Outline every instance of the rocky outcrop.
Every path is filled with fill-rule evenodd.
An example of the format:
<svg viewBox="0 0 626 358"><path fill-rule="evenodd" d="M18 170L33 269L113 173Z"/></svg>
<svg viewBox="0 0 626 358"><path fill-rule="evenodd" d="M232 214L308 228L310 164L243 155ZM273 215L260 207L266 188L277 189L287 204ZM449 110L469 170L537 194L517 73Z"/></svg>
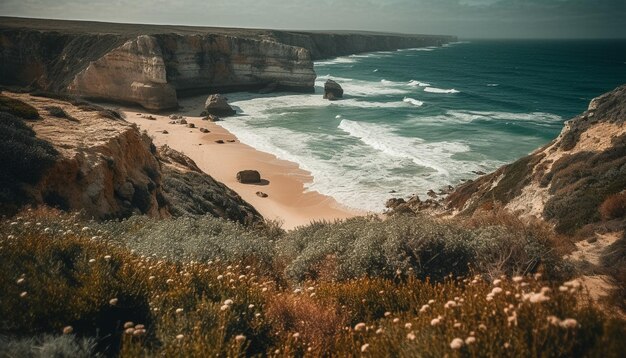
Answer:
<svg viewBox="0 0 626 358"><path fill-rule="evenodd" d="M314 33L255 30L182 27L75 22L70 21L3 18L0 24L0 84L36 88L54 92L67 92L86 97L138 104L148 109L159 110L177 107L178 97L193 94L242 90L260 90L264 92L283 90L313 92L316 74L313 69L313 60L361 52L438 45L454 40L454 37L363 33Z"/></svg>
<svg viewBox="0 0 626 358"><path fill-rule="evenodd" d="M39 142L26 142L34 151L49 153L45 156L29 154L29 158L39 158L41 163L24 162L15 157L9 165L3 163L1 180L8 174L13 178L22 178L24 174L37 172L35 180L26 180L17 187L3 188L0 197L0 212L7 213L6 207L15 210L16 199L13 203L3 200L9 198L26 197L17 204L44 204L68 211L83 211L86 215L100 220L127 217L134 214L143 214L155 217L208 214L247 224L261 222L262 218L254 208L240 198L237 194L198 169L191 159L168 148L161 148L158 152L151 139L135 126L99 107L86 103L75 104L50 98L4 92L4 96L31 104L39 113L40 119L28 122ZM52 114L47 108L60 108L67 115L61 118ZM20 191L19 195L5 195L7 191ZM14 150L21 149L18 142Z"/></svg>
<svg viewBox="0 0 626 358"><path fill-rule="evenodd" d="M343 88L336 82L330 79L329 79L325 82L324 87L324 94L323 99L334 100L341 99L343 96L343 92L344 94Z"/></svg>
<svg viewBox="0 0 626 358"><path fill-rule="evenodd" d="M255 170L242 170L244 171L240 171L236 174L236 178L238 182L245 184L256 184L261 182L261 177L259 172Z"/></svg>
<svg viewBox="0 0 626 358"><path fill-rule="evenodd" d="M626 84L591 101L588 110L567 122L559 137L547 145L509 165L502 167L495 172L461 185L452 192L446 200L447 206L461 213L472 213L478 210L487 210L499 206L523 216L532 216L552 222L559 233L572 233L586 225L609 219L625 224L623 214L604 215L603 211L612 206L619 208L626 189Z"/></svg>
<svg viewBox="0 0 626 358"><path fill-rule="evenodd" d="M213 94L208 97L205 103L205 112L202 113L203 116L207 116L211 115L216 116L224 116L222 117L230 116L236 114L236 111L227 103L227 98L219 94Z"/></svg>

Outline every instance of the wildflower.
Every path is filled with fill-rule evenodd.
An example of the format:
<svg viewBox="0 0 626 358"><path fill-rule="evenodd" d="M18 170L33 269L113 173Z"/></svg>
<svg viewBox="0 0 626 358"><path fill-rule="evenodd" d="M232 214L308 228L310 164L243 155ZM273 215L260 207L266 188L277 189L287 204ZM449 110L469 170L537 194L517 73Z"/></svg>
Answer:
<svg viewBox="0 0 626 358"><path fill-rule="evenodd" d="M298 339L300 337L300 333L297 332L292 335L292 337L296 339Z"/></svg>
<svg viewBox="0 0 626 358"><path fill-rule="evenodd" d="M224 276L222 275L218 275L217 278L218 280L222 280Z"/></svg>
<svg viewBox="0 0 626 358"><path fill-rule="evenodd" d="M236 342L241 343L242 343L246 340L246 336L240 334L235 337Z"/></svg>
<svg viewBox="0 0 626 358"><path fill-rule="evenodd" d="M577 321L574 319L570 318L566 318L566 319L560 322L559 325L560 327L568 329L576 328L578 325Z"/></svg>
<svg viewBox="0 0 626 358"><path fill-rule="evenodd" d="M246 278L246 276L245 275L241 275L237 278L240 280L242 280Z"/></svg>
<svg viewBox="0 0 626 358"><path fill-rule="evenodd" d="M316 296L316 293L314 292L310 294L310 297L312 297Z"/></svg>
<svg viewBox="0 0 626 358"><path fill-rule="evenodd" d="M564 283L563 286L570 287L568 288L576 289L580 288L581 284L580 281L576 280L572 280Z"/></svg>
<svg viewBox="0 0 626 358"><path fill-rule="evenodd" d="M494 296L494 294L493 293L489 293L488 295L487 293L486 300L488 301L492 301Z"/></svg>
<svg viewBox="0 0 626 358"><path fill-rule="evenodd" d="M184 337L184 335L182 334L178 334L176 337L177 340L182 340Z"/></svg>
<svg viewBox="0 0 626 358"><path fill-rule="evenodd" d="M416 337L414 333L412 332L411 332L407 334L407 339L412 341L416 339Z"/></svg>
<svg viewBox="0 0 626 358"><path fill-rule="evenodd" d="M220 309L221 311L225 311L229 309L230 307L231 306L225 304L221 306Z"/></svg>
<svg viewBox="0 0 626 358"><path fill-rule="evenodd" d="M18 284L20 284L24 283L25 279L23 278L19 278L16 282Z"/></svg>
<svg viewBox="0 0 626 358"><path fill-rule="evenodd" d="M87 262L92 263L94 263L96 260L95 259L91 259Z"/></svg>
<svg viewBox="0 0 626 358"><path fill-rule="evenodd" d="M45 228L44 231L44 233L50 233L51 229L49 228Z"/></svg>
<svg viewBox="0 0 626 358"><path fill-rule="evenodd" d="M126 321L123 327L126 329L129 328L134 327L134 323L130 321L127 322Z"/></svg>
<svg viewBox="0 0 626 358"><path fill-rule="evenodd" d="M302 292L302 290L298 288L293 291L295 292L293 293L298 294Z"/></svg>
<svg viewBox="0 0 626 358"><path fill-rule="evenodd" d="M550 293L551 291L551 289L549 287L545 286L541 288L540 292L543 294Z"/></svg>
<svg viewBox="0 0 626 358"><path fill-rule="evenodd" d="M547 317L547 319L550 325L557 326L560 324L560 319L558 317L551 315Z"/></svg>
<svg viewBox="0 0 626 358"><path fill-rule="evenodd" d="M482 324L479 325L479 330L484 331L488 330L487 329L486 325Z"/></svg>
<svg viewBox="0 0 626 358"><path fill-rule="evenodd" d="M406 323L405 326L405 328L410 329L412 328L412 324L410 323Z"/></svg>
<svg viewBox="0 0 626 358"><path fill-rule="evenodd" d="M456 323L455 323L453 327L456 328L461 328L461 324L462 323L458 322Z"/></svg>
<svg viewBox="0 0 626 358"><path fill-rule="evenodd" d="M234 279L230 279L229 282L229 283L233 283L236 281Z"/></svg>
<svg viewBox="0 0 626 358"><path fill-rule="evenodd" d="M67 327L64 327L62 332L64 333L62 334L71 334L73 331L73 327L71 326L66 326Z"/></svg>
<svg viewBox="0 0 626 358"><path fill-rule="evenodd" d="M182 308L177 308L175 312L178 314L179 314L183 313L184 309Z"/></svg>
<svg viewBox="0 0 626 358"><path fill-rule="evenodd" d="M494 287L491 292L494 295L501 293L503 290L502 288L498 287Z"/></svg>
<svg viewBox="0 0 626 358"><path fill-rule="evenodd" d="M378 328L375 333L378 334L382 334L384 332L383 328Z"/></svg>
<svg viewBox="0 0 626 358"><path fill-rule="evenodd" d="M109 300L109 304L112 305L117 305L118 301L118 299L117 298L113 298Z"/></svg>
<svg viewBox="0 0 626 358"><path fill-rule="evenodd" d="M28 293L25 291L24 291L20 293L20 297L23 298L25 298L26 297Z"/></svg>
<svg viewBox="0 0 626 358"><path fill-rule="evenodd" d="M133 329L135 328L130 327L132 328L128 328L124 330L125 334L133 334L135 330Z"/></svg>
<svg viewBox="0 0 626 358"><path fill-rule="evenodd" d="M432 299L428 301L428 304L431 305L435 303L436 301L433 299Z"/></svg>
<svg viewBox="0 0 626 358"><path fill-rule="evenodd" d="M420 309L419 312L422 313L426 312L430 307L428 304L423 305Z"/></svg>
<svg viewBox="0 0 626 358"><path fill-rule="evenodd" d="M391 315L391 312L388 311L384 313L384 316L387 317Z"/></svg>
<svg viewBox="0 0 626 358"><path fill-rule="evenodd" d="M470 336L465 339L465 343L466 345L470 345L476 342L476 338L472 336Z"/></svg>
<svg viewBox="0 0 626 358"><path fill-rule="evenodd" d="M495 286L497 286L501 283L501 279L496 279L493 281L493 285Z"/></svg>
<svg viewBox="0 0 626 358"><path fill-rule="evenodd" d="M234 303L232 299L228 299L224 301L224 304L227 305L232 305Z"/></svg>
<svg viewBox="0 0 626 358"><path fill-rule="evenodd" d="M133 333L134 336L140 336L144 334L145 334L146 330L144 329L135 329Z"/></svg>
<svg viewBox="0 0 626 358"><path fill-rule="evenodd" d="M249 304L248 308L251 309L252 309L256 306L253 304Z"/></svg>
<svg viewBox="0 0 626 358"><path fill-rule="evenodd" d="M401 320L398 318L394 318L393 321L393 323L397 323Z"/></svg>
<svg viewBox="0 0 626 358"><path fill-rule="evenodd" d="M430 323L432 327L433 326L436 326L440 324L441 322L442 321L438 318L433 318L435 319L432 319Z"/></svg>
<svg viewBox="0 0 626 358"><path fill-rule="evenodd" d="M262 292L267 292L268 290L268 288L267 287L263 287L262 290Z"/></svg>
<svg viewBox="0 0 626 358"><path fill-rule="evenodd" d="M509 342L507 342L504 344L504 348L507 349L511 347L509 346L511 346Z"/></svg>
<svg viewBox="0 0 626 358"><path fill-rule="evenodd" d="M111 259L111 255L105 255L104 258L106 260L110 260Z"/></svg>
<svg viewBox="0 0 626 358"><path fill-rule="evenodd" d="M356 324L354 328L355 331L361 331L366 329L366 324L361 322L361 323Z"/></svg>
<svg viewBox="0 0 626 358"><path fill-rule="evenodd" d="M520 283L519 282L523 281L523 277L521 276L516 276L511 279L516 283Z"/></svg>
<svg viewBox="0 0 626 358"><path fill-rule="evenodd" d="M257 318L261 316L261 313L255 313L255 317Z"/></svg>
<svg viewBox="0 0 626 358"><path fill-rule="evenodd" d="M361 347L361 352L364 353L367 351L370 345L366 343L367 344L363 344Z"/></svg>
<svg viewBox="0 0 626 358"><path fill-rule="evenodd" d="M453 349L457 350L461 348L463 346L464 342L461 338L454 338L450 344L450 347Z"/></svg>
<svg viewBox="0 0 626 358"><path fill-rule="evenodd" d="M89 227L83 227L81 231L84 232L88 231L89 229Z"/></svg>
<svg viewBox="0 0 626 358"><path fill-rule="evenodd" d="M570 289L568 287L564 286L559 286L559 291L562 292L566 292Z"/></svg>
<svg viewBox="0 0 626 358"><path fill-rule="evenodd" d="M153 276L149 276L148 280L149 279L151 281L155 279L157 277Z"/></svg>
<svg viewBox="0 0 626 358"><path fill-rule="evenodd" d="M453 308L457 306L455 305L457 305L455 301L449 301L443 306L447 309L448 308Z"/></svg>

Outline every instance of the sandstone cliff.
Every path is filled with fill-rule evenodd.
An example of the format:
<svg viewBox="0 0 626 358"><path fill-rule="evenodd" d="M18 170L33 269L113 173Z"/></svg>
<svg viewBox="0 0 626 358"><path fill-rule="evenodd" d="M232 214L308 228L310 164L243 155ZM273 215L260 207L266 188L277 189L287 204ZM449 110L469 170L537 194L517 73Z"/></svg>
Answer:
<svg viewBox="0 0 626 358"><path fill-rule="evenodd" d="M0 84L32 87L54 92L67 92L85 97L138 104L148 109L157 110L177 107L177 96L199 93L260 89L270 84L279 89L298 91L312 91L316 75L313 69L313 60L361 52L439 45L455 39L448 36L432 36L364 33L317 33L258 30L116 24L9 18L0 18Z"/></svg>
<svg viewBox="0 0 626 358"><path fill-rule="evenodd" d="M19 144L25 141L21 133L14 134L7 140L14 142L1 147L2 156L11 155L8 161L2 163L2 174L37 173L29 177L14 175L6 179L15 182L17 178L22 178L19 184L8 189L16 193L0 193L0 212L7 214L18 208L20 204L44 204L70 211L83 211L89 216L98 219L122 218L135 214L143 214L154 217L165 217L192 214L200 215L207 214L248 224L262 221L262 217L235 193L199 170L191 160L180 153L164 148L158 151L149 137L114 113L86 103L71 103L44 97L37 97L26 94L3 93L3 98L15 99L31 105L38 111L40 118L25 123L32 128L39 143L34 156L29 151L33 144L27 143L21 154ZM38 163L26 162L26 158L42 158L46 160L45 166ZM2 122L19 122L11 119L2 117ZM47 155L36 155L45 150Z"/></svg>
<svg viewBox="0 0 626 358"><path fill-rule="evenodd" d="M586 225L603 221L619 230L624 226L626 209L626 84L591 101L588 110L567 122L559 137L547 145L509 165L504 166L493 173L481 177L474 181L459 186L446 200L449 207L462 213L471 213L480 209L489 209L498 204L523 216L534 216L554 223L557 232L572 233Z"/></svg>

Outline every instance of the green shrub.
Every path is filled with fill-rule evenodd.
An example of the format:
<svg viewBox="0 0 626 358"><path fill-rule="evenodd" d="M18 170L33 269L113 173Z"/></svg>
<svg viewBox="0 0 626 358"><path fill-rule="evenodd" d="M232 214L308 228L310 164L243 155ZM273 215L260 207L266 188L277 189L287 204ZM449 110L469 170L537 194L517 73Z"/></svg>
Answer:
<svg viewBox="0 0 626 358"><path fill-rule="evenodd" d="M39 114L36 108L24 102L17 99L10 98L0 94L0 112L5 112L18 117L30 120L34 120L40 118Z"/></svg>
<svg viewBox="0 0 626 358"><path fill-rule="evenodd" d="M51 144L36 137L34 132L23 120L8 113L0 113L0 213L7 214L12 212L29 200L23 186L37 183L43 174L56 160L58 153Z"/></svg>
<svg viewBox="0 0 626 358"><path fill-rule="evenodd" d="M0 337L0 358L11 358L15 357L26 358L46 358L50 357L69 358L84 358L99 357L100 355L95 352L96 344L95 340L91 338L79 338L72 335L64 335L60 336L52 335L44 335L39 337L21 338L23 339L16 338Z"/></svg>

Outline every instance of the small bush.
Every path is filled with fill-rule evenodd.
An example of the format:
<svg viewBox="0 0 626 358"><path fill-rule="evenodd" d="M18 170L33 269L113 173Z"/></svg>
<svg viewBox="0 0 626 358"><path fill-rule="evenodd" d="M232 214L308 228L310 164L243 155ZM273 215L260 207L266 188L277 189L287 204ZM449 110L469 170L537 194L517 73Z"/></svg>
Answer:
<svg viewBox="0 0 626 358"><path fill-rule="evenodd" d="M29 201L24 186L36 184L44 173L56 160L58 153L51 144L36 137L34 132L23 120L8 113L0 113L0 213L7 214L14 212L17 208Z"/></svg>
<svg viewBox="0 0 626 358"><path fill-rule="evenodd" d="M47 110L50 115L59 118L67 119L73 122L79 122L77 119L70 115L62 108L58 106L47 106L43 109Z"/></svg>
<svg viewBox="0 0 626 358"><path fill-rule="evenodd" d="M91 338L79 338L72 335L64 335L60 336L50 335L44 335L37 337L17 339L16 338L0 337L0 358L11 358L15 357L26 358L46 358L50 357L67 358L82 358L101 357L95 352L96 344L95 340Z"/></svg>
<svg viewBox="0 0 626 358"><path fill-rule="evenodd" d="M601 215L604 220L609 220L621 218L626 214L626 192L610 195L600 206L599 210Z"/></svg>
<svg viewBox="0 0 626 358"><path fill-rule="evenodd" d="M36 108L20 100L7 97L3 95L0 95L0 112L5 112L18 117L30 120L34 120L40 118L39 114Z"/></svg>

